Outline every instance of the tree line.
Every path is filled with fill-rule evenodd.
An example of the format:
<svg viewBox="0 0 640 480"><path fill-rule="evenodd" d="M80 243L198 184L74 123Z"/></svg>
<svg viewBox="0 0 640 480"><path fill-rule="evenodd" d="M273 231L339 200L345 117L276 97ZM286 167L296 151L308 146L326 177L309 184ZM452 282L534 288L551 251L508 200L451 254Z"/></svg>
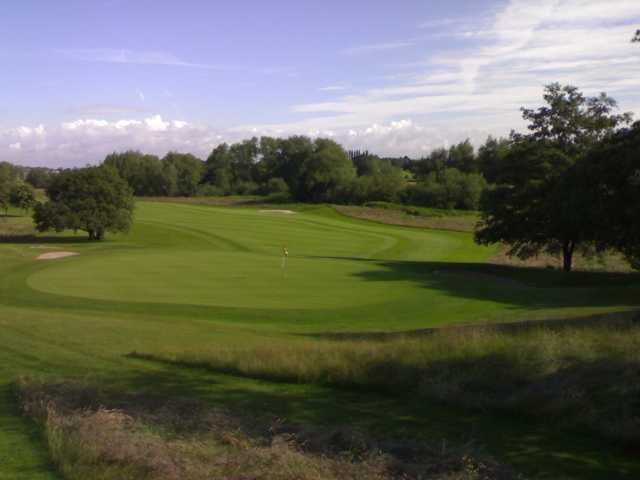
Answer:
<svg viewBox="0 0 640 480"><path fill-rule="evenodd" d="M287 138L262 137L248 139L231 145L224 143L216 147L204 161L190 154L171 152L162 158L135 151L112 153L106 157L104 164L116 168L138 196L261 195L268 195L272 200L361 204L371 201L397 202L443 208L477 209L483 189L487 188L485 165L490 165L496 140L489 138L486 145L477 152L468 140L447 149L439 149L419 161L406 158L382 158L369 152L347 151L335 141L325 138L312 139L305 136L292 136Z"/></svg>
<svg viewBox="0 0 640 480"><path fill-rule="evenodd" d="M368 152L346 151L332 139L297 136L286 138L261 137L217 146L204 161L190 154L170 152L162 158L133 151L109 154L101 166L57 172L33 169L26 173L7 163L0 163L0 206L15 205L27 209L34 201L32 185L45 185L48 201L34 206L34 219L38 230L83 229L91 239L102 239L106 231L124 231L132 221L133 196L172 196L260 194L277 201L356 203L378 200L445 208L480 209L481 218L474 237L481 244L503 243L510 246L510 254L525 258L544 252L562 255L564 270L571 271L574 253L615 250L624 254L635 267L640 267L640 124L632 124L631 114L616 112L616 102L605 94L588 98L575 87L553 83L544 88L544 107L521 110L528 127L525 133L512 132L507 138L490 138L476 151L468 140L446 148L436 149L422 159L382 158Z"/></svg>

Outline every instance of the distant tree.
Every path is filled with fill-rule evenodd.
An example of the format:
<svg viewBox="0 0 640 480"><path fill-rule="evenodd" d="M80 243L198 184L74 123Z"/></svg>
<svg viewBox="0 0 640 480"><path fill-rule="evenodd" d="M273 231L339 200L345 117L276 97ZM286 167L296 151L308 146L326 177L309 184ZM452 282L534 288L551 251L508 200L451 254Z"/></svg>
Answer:
<svg viewBox="0 0 640 480"><path fill-rule="evenodd" d="M204 171L202 182L214 186L223 194L230 194L231 192L233 178L231 166L231 157L229 153L229 144L223 143L215 147L205 162Z"/></svg>
<svg viewBox="0 0 640 480"><path fill-rule="evenodd" d="M640 42L640 29L636 31L635 35L632 40L632 42Z"/></svg>
<svg viewBox="0 0 640 480"><path fill-rule="evenodd" d="M428 156L419 160L414 162L413 169L415 175L418 180L427 178L430 174L442 172L447 166L449 159L449 151L444 148L439 148L430 152Z"/></svg>
<svg viewBox="0 0 640 480"><path fill-rule="evenodd" d="M474 149L474 148L469 139L466 140L450 147L448 154L447 167L451 168L455 168L465 173L470 173L478 171Z"/></svg>
<svg viewBox="0 0 640 480"><path fill-rule="evenodd" d="M140 196L172 196L176 194L177 186L177 174L175 166L161 162L157 156L144 154L140 152L131 150L120 153L113 153L107 156L103 163L104 165L114 167L122 178L126 180L133 190L135 195Z"/></svg>
<svg viewBox="0 0 640 480"><path fill-rule="evenodd" d="M46 168L40 167L36 167L29 170L26 176L25 181L31 185L35 188L46 188L46 187L51 176L50 170Z"/></svg>
<svg viewBox="0 0 640 480"><path fill-rule="evenodd" d="M9 199L10 204L25 211L29 210L36 202L35 191L31 185L26 183L17 183L12 188L10 192Z"/></svg>
<svg viewBox="0 0 640 480"><path fill-rule="evenodd" d="M466 173L454 168L446 168L439 172L433 172L408 191L409 203L438 208L451 209L474 210L478 208L481 195L486 187L486 182L480 173Z"/></svg>
<svg viewBox="0 0 640 480"><path fill-rule="evenodd" d="M545 87L544 99L547 105L536 110L522 109L523 118L529 122L529 134L511 133L512 145L498 177L498 185L484 194L481 204L482 220L475 236L477 242L483 244L503 242L511 246L509 254L525 258L537 255L539 252L562 253L564 271L571 271L574 251L580 246L591 243L595 237L585 200L585 192L576 176L574 165L601 141L614 133L617 127L629 123L631 116L627 114L618 115L611 113L616 106L615 101L604 94L590 98L585 97L575 87L556 84Z"/></svg>
<svg viewBox="0 0 640 480"><path fill-rule="evenodd" d="M315 140L313 152L305 165L303 186L301 200L316 202L332 201L340 195L340 190L347 187L356 174L355 168L343 148L334 141L329 139L320 138Z"/></svg>
<svg viewBox="0 0 640 480"><path fill-rule="evenodd" d="M203 176L205 164L198 158L191 154L186 154L175 152L169 152L162 160L165 168L174 167L176 174L176 195L188 197L196 194L199 184Z"/></svg>
<svg viewBox="0 0 640 480"><path fill-rule="evenodd" d="M504 166L505 159L509 151L510 144L510 140L502 138L498 139L489 136L483 145L479 148L477 158L478 168L488 183L496 183L501 172Z"/></svg>
<svg viewBox="0 0 640 480"><path fill-rule="evenodd" d="M37 230L41 232L51 230L60 231L67 229L87 231L90 240L102 240L106 232L119 232L128 230L132 222L134 203L132 191L127 182L120 177L114 168L106 166L66 170L53 177L46 190L49 201L36 204L33 217Z"/></svg>
<svg viewBox="0 0 640 480"><path fill-rule="evenodd" d="M258 143L258 138L254 138L234 144L229 148L229 157L233 184L236 185L243 183L254 183L259 180L256 167L259 150Z"/></svg>
<svg viewBox="0 0 640 480"><path fill-rule="evenodd" d="M285 139L280 140L277 155L273 158L274 164L271 169L272 175L283 178L289 187L289 189L294 198L301 201L305 201L309 198L308 194L308 190L305 179L305 175L311 158L316 150L317 146L309 137L303 136L292 136Z"/></svg>

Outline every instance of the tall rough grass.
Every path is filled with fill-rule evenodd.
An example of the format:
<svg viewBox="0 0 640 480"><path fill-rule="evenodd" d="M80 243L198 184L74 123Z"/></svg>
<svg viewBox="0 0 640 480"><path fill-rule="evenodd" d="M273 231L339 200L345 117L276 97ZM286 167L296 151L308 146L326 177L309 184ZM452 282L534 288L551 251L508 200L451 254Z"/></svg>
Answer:
<svg viewBox="0 0 640 480"><path fill-rule="evenodd" d="M237 417L228 412L215 411L198 404L103 391L75 383L44 384L23 379L17 384L23 411L43 425L52 459L66 479L135 480L336 480L340 479L401 480L435 479L444 480L508 480L521 478L508 469L493 462L479 459L460 450L412 446L414 452L408 455L406 446L397 449L405 452L404 459L384 451L385 447L375 446L366 437L347 430L341 431L304 430L279 423L267 426L251 424L251 419Z"/></svg>
<svg viewBox="0 0 640 480"><path fill-rule="evenodd" d="M313 383L379 390L398 395L410 393L472 409L502 409L550 419L572 426L588 427L612 439L635 444L640 443L640 324L632 320L608 325L538 327L509 331L496 328L445 329L420 338L402 338L385 341L370 340L348 341L305 341L254 348L247 350L233 348L148 354L134 353L134 356L208 368L216 371L289 382Z"/></svg>

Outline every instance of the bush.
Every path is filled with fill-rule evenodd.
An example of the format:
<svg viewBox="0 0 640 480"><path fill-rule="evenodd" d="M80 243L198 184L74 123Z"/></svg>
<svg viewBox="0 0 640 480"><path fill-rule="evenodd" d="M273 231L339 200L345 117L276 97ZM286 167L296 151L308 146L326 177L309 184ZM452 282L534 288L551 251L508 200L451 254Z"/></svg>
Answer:
<svg viewBox="0 0 640 480"><path fill-rule="evenodd" d="M196 196L221 196L225 195L225 191L215 185L209 184L199 184L196 190Z"/></svg>
<svg viewBox="0 0 640 480"><path fill-rule="evenodd" d="M288 196L290 192L289 188L285 180L280 177L275 177L269 179L263 187L263 194L268 195L281 194L285 194Z"/></svg>
<svg viewBox="0 0 640 480"><path fill-rule="evenodd" d="M424 180L408 189L405 194L405 202L418 205L446 209L453 209L476 210L479 206L481 196L483 191L487 188L487 184L481 174L473 173L464 173L454 168L448 168L438 172L433 172L426 176Z"/></svg>

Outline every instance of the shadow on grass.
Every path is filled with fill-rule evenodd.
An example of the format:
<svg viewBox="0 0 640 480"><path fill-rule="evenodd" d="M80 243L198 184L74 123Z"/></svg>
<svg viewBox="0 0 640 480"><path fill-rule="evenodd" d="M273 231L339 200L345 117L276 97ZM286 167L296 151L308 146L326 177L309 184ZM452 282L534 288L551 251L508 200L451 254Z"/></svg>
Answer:
<svg viewBox="0 0 640 480"><path fill-rule="evenodd" d="M582 432L560 431L553 422L535 421L511 414L470 413L431 402L407 392L395 397L374 393L353 392L312 385L278 384L215 374L199 368L188 368L151 361L154 371L142 371L117 380L120 388L149 392L169 398L197 399L213 406L229 408L257 417L276 417L294 423L327 427L343 427L354 428L385 439L402 438L433 443L444 442L455 445L468 444L471 440L476 447L524 472L537 478L615 479L636 478L640 475L640 461L611 445ZM148 365L149 361L131 360Z"/></svg>
<svg viewBox="0 0 640 480"><path fill-rule="evenodd" d="M560 307L592 307L633 306L640 305L640 273L604 272L564 272L532 267L528 268L492 264L425 261L403 261L375 260L352 257L314 257L315 259L356 261L377 268L364 270L351 274L366 281L377 282L411 282L426 289L443 291L452 296L475 300L490 301L533 309Z"/></svg>
<svg viewBox="0 0 640 480"><path fill-rule="evenodd" d="M621 312L611 312L567 318L562 317L531 320L526 319L510 322L483 324L454 325L402 331L382 332L327 332L294 334L298 336L335 341L389 341L397 339L416 338L426 337L443 332L450 332L471 333L476 332L517 333L542 328L548 330L557 331L569 327L606 326L627 329L635 322L640 324L640 309Z"/></svg>
<svg viewBox="0 0 640 480"><path fill-rule="evenodd" d="M66 244L87 243L89 241L87 236L39 236L31 234L25 235L0 235L0 244Z"/></svg>

